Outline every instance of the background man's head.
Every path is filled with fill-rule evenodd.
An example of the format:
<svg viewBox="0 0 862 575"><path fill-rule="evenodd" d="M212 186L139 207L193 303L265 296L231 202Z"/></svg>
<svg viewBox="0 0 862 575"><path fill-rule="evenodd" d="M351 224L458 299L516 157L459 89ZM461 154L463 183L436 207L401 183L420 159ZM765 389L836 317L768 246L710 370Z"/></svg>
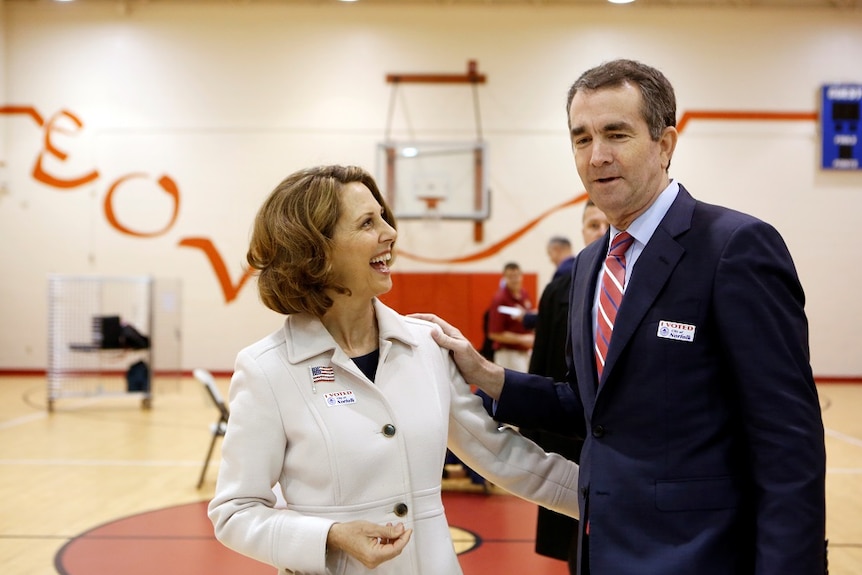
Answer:
<svg viewBox="0 0 862 575"><path fill-rule="evenodd" d="M520 293L523 281L523 274L519 264L512 262L508 262L503 269L503 278L507 288L511 293L516 294Z"/></svg>
<svg viewBox="0 0 862 575"><path fill-rule="evenodd" d="M554 236L549 241L546 250L551 261L555 266L559 266L561 262L572 256L572 247L571 242L568 238L561 236Z"/></svg>
<svg viewBox="0 0 862 575"><path fill-rule="evenodd" d="M608 229L609 225L608 221L605 215L595 204L592 200L588 200L584 209L582 221L582 235L585 246L604 236Z"/></svg>

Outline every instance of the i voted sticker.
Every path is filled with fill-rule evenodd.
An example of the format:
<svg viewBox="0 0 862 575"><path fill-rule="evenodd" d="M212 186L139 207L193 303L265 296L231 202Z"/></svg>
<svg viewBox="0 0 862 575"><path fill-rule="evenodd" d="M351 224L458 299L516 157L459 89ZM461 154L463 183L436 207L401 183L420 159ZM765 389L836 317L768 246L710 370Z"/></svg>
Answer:
<svg viewBox="0 0 862 575"><path fill-rule="evenodd" d="M356 403L356 398L352 390L344 390L341 391L324 394L324 400L327 406L329 407L354 404Z"/></svg>
<svg viewBox="0 0 862 575"><path fill-rule="evenodd" d="M658 327L657 336L661 338L689 342L693 342L695 334L696 327L693 325L676 322L661 320Z"/></svg>

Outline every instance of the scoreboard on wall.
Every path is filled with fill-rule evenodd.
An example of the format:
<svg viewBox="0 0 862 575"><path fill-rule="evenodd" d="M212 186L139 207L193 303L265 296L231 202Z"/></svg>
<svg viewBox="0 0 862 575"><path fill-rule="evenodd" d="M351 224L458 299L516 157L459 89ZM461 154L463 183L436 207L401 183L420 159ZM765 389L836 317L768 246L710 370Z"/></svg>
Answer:
<svg viewBox="0 0 862 575"><path fill-rule="evenodd" d="M857 170L862 169L862 125L860 123L860 104L862 104L862 84L834 84L822 86L821 124L822 132L822 168L836 170Z"/></svg>

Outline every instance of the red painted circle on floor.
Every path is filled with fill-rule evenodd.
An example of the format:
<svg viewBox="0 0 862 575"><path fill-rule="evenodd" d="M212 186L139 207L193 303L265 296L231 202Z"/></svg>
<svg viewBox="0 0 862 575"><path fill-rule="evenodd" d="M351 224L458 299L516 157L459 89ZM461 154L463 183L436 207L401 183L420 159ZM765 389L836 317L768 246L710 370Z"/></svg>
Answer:
<svg viewBox="0 0 862 575"><path fill-rule="evenodd" d="M207 500L148 512L116 520L83 533L71 540L59 550L55 558L55 567L61 575L186 575L191 573L261 575L273 575L274 568L229 550L215 539L212 526L206 514ZM477 545L458 556L465 575L477 575L489 573L529 573L533 575L568 575L566 563L536 555L533 549L535 534L536 506L509 495L444 492L443 499L450 524L476 536Z"/></svg>

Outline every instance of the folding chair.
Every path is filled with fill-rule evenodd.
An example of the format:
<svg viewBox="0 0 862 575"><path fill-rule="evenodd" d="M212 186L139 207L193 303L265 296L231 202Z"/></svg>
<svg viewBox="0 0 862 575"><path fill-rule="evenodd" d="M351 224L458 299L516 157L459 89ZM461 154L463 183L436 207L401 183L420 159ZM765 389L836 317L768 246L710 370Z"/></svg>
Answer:
<svg viewBox="0 0 862 575"><path fill-rule="evenodd" d="M219 418L216 423L211 425L212 437L203 465L198 483L196 488L200 489L204 482L206 473L217 439L224 436L229 416L229 409L220 392L211 373L205 369L197 368L193 370L193 376L202 383L208 394L219 411Z"/></svg>

